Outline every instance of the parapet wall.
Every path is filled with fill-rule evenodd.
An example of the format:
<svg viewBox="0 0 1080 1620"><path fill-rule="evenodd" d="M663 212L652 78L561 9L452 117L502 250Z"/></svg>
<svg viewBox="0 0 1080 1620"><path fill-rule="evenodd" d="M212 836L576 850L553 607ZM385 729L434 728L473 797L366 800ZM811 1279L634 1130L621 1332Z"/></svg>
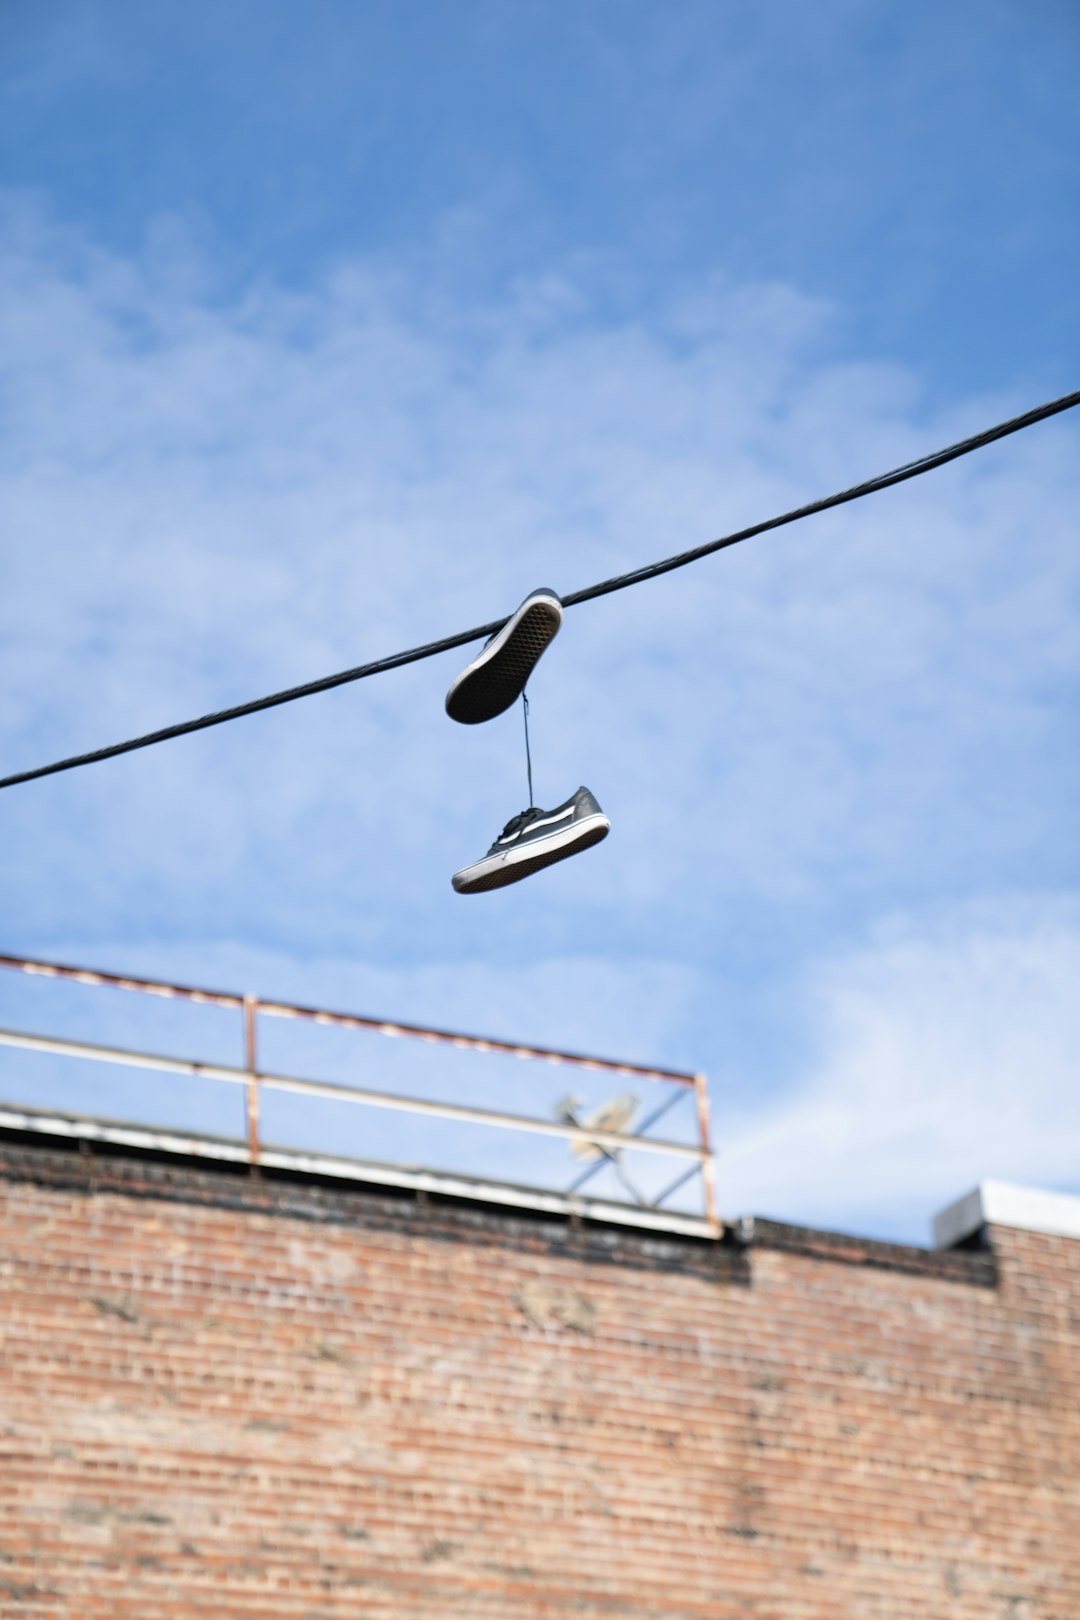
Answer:
<svg viewBox="0 0 1080 1620"><path fill-rule="evenodd" d="M934 1253L758 1221L719 1245L288 1180L11 1142L0 1147L0 1616L374 1620L614 1620L926 1620L1075 1620L1080 1613L1080 1240L993 1227L986 1246Z"/></svg>

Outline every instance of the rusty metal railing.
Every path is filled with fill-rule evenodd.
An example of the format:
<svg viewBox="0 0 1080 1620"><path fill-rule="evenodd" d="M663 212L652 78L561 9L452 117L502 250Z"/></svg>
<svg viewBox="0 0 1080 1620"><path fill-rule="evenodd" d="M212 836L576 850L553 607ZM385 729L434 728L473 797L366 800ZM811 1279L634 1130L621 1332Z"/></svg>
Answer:
<svg viewBox="0 0 1080 1620"><path fill-rule="evenodd" d="M244 1064L239 1068L15 1030L0 1030L0 1045L237 1084L244 1086L248 1163L256 1171L264 1151L260 1131L260 1103L263 1090L300 1093L412 1113L594 1145L607 1161L630 1148L695 1161L649 1205L655 1210L693 1175L701 1178L707 1225L718 1232L714 1162L710 1139L708 1084L704 1075L616 1060L261 998L10 955L0 954L0 966L28 975L120 989L238 1011L242 1018ZM258 1021L261 1016L311 1021L318 1025L364 1031L484 1053L495 1053L649 1081L668 1082L694 1091L698 1142L689 1144L643 1135L667 1110L667 1103L632 1134L581 1125L264 1071L258 1065ZM573 1198L578 1182L566 1194ZM603 1167L600 1161L587 1175Z"/></svg>

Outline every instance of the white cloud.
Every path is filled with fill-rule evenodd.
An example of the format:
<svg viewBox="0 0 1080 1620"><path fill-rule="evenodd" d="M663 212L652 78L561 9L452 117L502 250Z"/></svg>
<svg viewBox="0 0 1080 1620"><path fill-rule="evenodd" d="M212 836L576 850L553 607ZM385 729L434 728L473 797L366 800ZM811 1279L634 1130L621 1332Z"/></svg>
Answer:
<svg viewBox="0 0 1080 1620"><path fill-rule="evenodd" d="M820 1047L817 1059L782 1098L763 1111L743 1100L742 1121L722 1162L721 1180L727 1208L925 1238L929 1215L983 1179L996 1178L1080 1192L1080 1000L1080 902L978 905L940 918L884 926L870 945L815 970L809 992Z"/></svg>
<svg viewBox="0 0 1080 1620"><path fill-rule="evenodd" d="M519 714L469 732L446 723L441 707L456 655L182 742L0 795L0 901L11 948L47 949L202 979L231 959L285 963L313 1001L378 999L384 1012L710 1069L725 1088L733 1072L787 1079L790 1120L831 1140L836 1088L815 1075L801 1104L805 1035L797 993L813 961L840 956L883 915L955 910L1003 891L1053 892L1072 880L1074 781L1066 703L1077 675L1073 522L1079 479L1069 424L1057 423L890 495L768 537L662 581L576 610L534 679L533 727L540 800L554 803L586 780L614 819L613 835L597 852L505 893L465 903L449 891L450 872L479 853L524 798ZM465 304L417 267L348 263L299 293L264 283L230 299L216 292L213 264L170 226L128 262L13 205L0 272L4 403L0 714L5 770L102 743L494 618L540 582L565 591L815 496L1031 402L1022 394L928 410L912 373L835 357L840 314L788 287L713 282L688 291L648 321L604 315L602 263L545 266L496 306ZM884 981L833 989L836 1053L855 1053L857 990L870 1009L859 1049L873 1074L893 1073ZM779 1119L749 1135L738 1207L770 1205L769 1132L795 1165L794 1129ZM807 1179L793 1215L898 1208L901 1153L890 1192L820 1202ZM935 1063L937 1024L914 1023L905 1052L915 1073ZM992 1172L957 1137L949 1186ZM961 1011L977 1033L984 979L975 969ZM1061 1054L1064 1031L1039 1004L1046 1047ZM887 1120L907 1092L878 1093ZM1065 1081L1048 1057L1047 1097ZM770 1030L762 1001L786 1011ZM913 1138L909 1185L921 1186Z"/></svg>

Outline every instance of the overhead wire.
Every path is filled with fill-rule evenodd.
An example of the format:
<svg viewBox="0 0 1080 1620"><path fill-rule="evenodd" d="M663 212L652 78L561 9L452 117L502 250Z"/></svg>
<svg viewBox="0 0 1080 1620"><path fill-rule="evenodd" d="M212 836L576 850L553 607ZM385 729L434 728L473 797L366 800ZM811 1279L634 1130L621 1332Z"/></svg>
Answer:
<svg viewBox="0 0 1080 1620"><path fill-rule="evenodd" d="M666 574L756 536L906 482L1080 404L1079 389L948 446L838 492L659 561L610 578L561 598L564 607L575 606ZM86 753L0 778L0 790L99 762L254 714L452 650L497 633L507 621L505 617L404 651Z"/></svg>

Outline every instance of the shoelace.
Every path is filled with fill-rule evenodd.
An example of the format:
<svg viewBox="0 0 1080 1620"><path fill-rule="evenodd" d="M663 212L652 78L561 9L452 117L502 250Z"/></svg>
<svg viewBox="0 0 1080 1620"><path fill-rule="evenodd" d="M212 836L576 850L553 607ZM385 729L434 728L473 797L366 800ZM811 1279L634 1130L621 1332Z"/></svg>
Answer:
<svg viewBox="0 0 1080 1620"><path fill-rule="evenodd" d="M492 852L496 851L501 843L521 831L544 812L533 804L533 790L531 756L529 737L529 705L527 696L523 690L522 695L529 801L529 807L516 815L507 823L491 848Z"/></svg>
<svg viewBox="0 0 1080 1620"><path fill-rule="evenodd" d="M496 849L502 841L523 830L528 825L544 813L539 807L531 807L515 815L505 826L492 848Z"/></svg>
<svg viewBox="0 0 1080 1620"><path fill-rule="evenodd" d="M529 702L524 689L522 693L525 744L529 798L529 807L534 808L534 800L529 731Z"/></svg>

